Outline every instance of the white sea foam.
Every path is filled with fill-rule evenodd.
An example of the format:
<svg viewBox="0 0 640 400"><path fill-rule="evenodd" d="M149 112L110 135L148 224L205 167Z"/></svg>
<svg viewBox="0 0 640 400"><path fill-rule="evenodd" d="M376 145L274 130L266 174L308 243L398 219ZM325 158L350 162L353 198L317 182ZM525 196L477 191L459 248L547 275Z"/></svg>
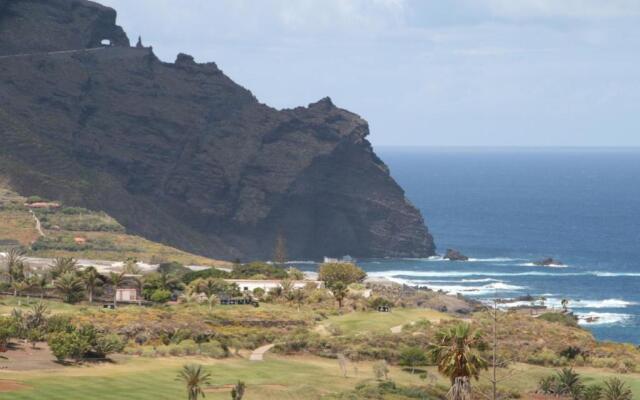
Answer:
<svg viewBox="0 0 640 400"><path fill-rule="evenodd" d="M640 277L640 273L623 273L607 272L594 271L592 274L599 277Z"/></svg>
<svg viewBox="0 0 640 400"><path fill-rule="evenodd" d="M600 309L627 308L625 307L636 305L637 303L632 302L620 299L604 299L602 300L569 300L568 307L572 309ZM562 300L557 298L550 298L545 302L549 307L560 308Z"/></svg>
<svg viewBox="0 0 640 400"><path fill-rule="evenodd" d="M566 273L560 274L549 272L534 271L520 272L503 272L481 271L420 271L398 270L390 270L388 271L376 271L367 273L369 276L378 277L389 277L393 276L414 277L424 277L428 278L431 277L435 278L460 277L487 276L491 277L512 276L570 276L591 275L587 272L581 273Z"/></svg>
<svg viewBox="0 0 640 400"><path fill-rule="evenodd" d="M573 272L564 272L560 273L539 271L509 272L485 271L433 271L389 270L387 271L379 271L369 272L368 275L374 277L387 277L396 276L426 278L443 278L466 277L482 276L495 277L524 276L556 276L560 277L573 276L586 276L609 277L640 277L640 273L617 273L597 271Z"/></svg>
<svg viewBox="0 0 640 400"><path fill-rule="evenodd" d="M520 261L524 259L502 257L484 258L474 258L470 257L467 261L455 261L459 263L470 262L479 263L477 262L496 263L500 263ZM427 262L450 261L441 256L432 256L427 258L403 258L402 260L423 262Z"/></svg>
<svg viewBox="0 0 640 400"><path fill-rule="evenodd" d="M511 285L500 282L479 286L451 285L434 284L429 281L422 281L423 283L418 285L427 287L432 290L437 291L442 291L449 294L478 295L483 295L498 292L498 291L503 292L518 291L525 288L521 286Z"/></svg>
<svg viewBox="0 0 640 400"><path fill-rule="evenodd" d="M528 262L526 263L522 263L516 264L519 266L526 267L530 267L549 268L568 268L568 265L562 264L556 264L542 265L538 265L532 262Z"/></svg>
<svg viewBox="0 0 640 400"><path fill-rule="evenodd" d="M570 298L568 305L568 309L609 309L626 308L626 307L638 304L633 302L618 299L590 300L571 300ZM547 298L543 301L539 300L534 301L535 305L544 305L550 308L558 309L562 307L562 299L558 298ZM514 301L506 303L501 303L498 308L512 308L524 306L529 306L533 303L530 301Z"/></svg>
<svg viewBox="0 0 640 400"><path fill-rule="evenodd" d="M624 324L633 317L629 314L613 313L609 313L589 312L587 313L577 313L579 319L579 323L583 325L615 325Z"/></svg>

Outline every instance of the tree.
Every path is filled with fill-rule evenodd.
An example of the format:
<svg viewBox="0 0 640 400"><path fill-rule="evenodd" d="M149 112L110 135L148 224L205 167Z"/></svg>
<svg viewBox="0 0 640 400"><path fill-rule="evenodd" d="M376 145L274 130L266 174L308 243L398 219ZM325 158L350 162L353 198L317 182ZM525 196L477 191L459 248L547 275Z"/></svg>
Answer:
<svg viewBox="0 0 640 400"><path fill-rule="evenodd" d="M19 290L20 286L19 282L24 281L26 277L25 273L26 267L25 261L23 257L23 251L17 248L11 248L7 254L5 263L6 269L4 272L8 279L10 284L14 291L13 295L17 297Z"/></svg>
<svg viewBox="0 0 640 400"><path fill-rule="evenodd" d="M210 373L206 372L201 365L189 364L190 365L185 365L178 375L178 379L183 381L187 387L188 400L197 400L201 394L204 398L204 393L202 389L202 386L210 384Z"/></svg>
<svg viewBox="0 0 640 400"><path fill-rule="evenodd" d="M143 291L145 298L149 299L154 292L158 290L162 290L171 291L179 289L183 287L180 281L171 273L166 270L162 270L159 272L150 274L146 276L143 286Z"/></svg>
<svg viewBox="0 0 640 400"><path fill-rule="evenodd" d="M135 258L127 258L127 259L124 263L122 270L124 272L129 275L138 275L142 273L142 269L138 266L137 261Z"/></svg>
<svg viewBox="0 0 640 400"><path fill-rule="evenodd" d="M113 290L113 302L114 308L117 308L117 293L118 289L126 279L125 274L124 272L110 272L109 276L109 280L112 286Z"/></svg>
<svg viewBox="0 0 640 400"><path fill-rule="evenodd" d="M231 394L232 400L242 400L242 399L244 395L246 386L244 382L240 381L238 381L238 382L234 387L231 392Z"/></svg>
<svg viewBox="0 0 640 400"><path fill-rule="evenodd" d="M362 269L351 263L323 263L319 269L319 280L324 281L328 289L331 289L334 284L338 282L342 282L346 285L353 283L362 281L366 277L366 273Z"/></svg>
<svg viewBox="0 0 640 400"><path fill-rule="evenodd" d="M331 290L333 294L334 297L338 303L339 308L342 308L342 303L348 292L348 289L346 285L342 282L338 281L333 284Z"/></svg>
<svg viewBox="0 0 640 400"><path fill-rule="evenodd" d="M56 257L53 263L50 267L49 273L50 273L53 279L55 279L60 276L66 273L76 273L78 269L77 262L73 258L63 257Z"/></svg>
<svg viewBox="0 0 640 400"><path fill-rule="evenodd" d="M90 266L85 269L81 275L88 297L90 305L93 301L93 296L96 288L103 283L103 278L97 271L94 267Z"/></svg>
<svg viewBox="0 0 640 400"><path fill-rule="evenodd" d="M608 379L610 380L605 381L603 390L602 391L602 396L603 400L633 400L633 395L629 387L618 378L614 378Z"/></svg>
<svg viewBox="0 0 640 400"><path fill-rule="evenodd" d="M295 289L290 291L287 295L287 299L291 302L296 302L297 306L299 312L301 306L304 302L306 296L305 292L301 289Z"/></svg>
<svg viewBox="0 0 640 400"><path fill-rule="evenodd" d="M488 362L482 358L478 351L484 349L485 345L482 339L482 334L478 331L473 331L470 325L466 323L461 323L436 333L436 343L429 347L429 353L438 366L439 372L449 378L452 385L450 392L451 400L458 400L470 397L471 383L471 378L479 379L480 370L488 368Z"/></svg>
<svg viewBox="0 0 640 400"><path fill-rule="evenodd" d="M286 253L286 244L285 239L282 233L278 233L275 244L274 251L273 259L276 265L283 267L285 266L287 256Z"/></svg>
<svg viewBox="0 0 640 400"><path fill-rule="evenodd" d="M172 294L170 291L163 289L158 289L151 295L150 300L157 303L165 303L172 299Z"/></svg>
<svg viewBox="0 0 640 400"><path fill-rule="evenodd" d="M423 366L427 364L427 355L423 350L418 347L408 347L403 349L400 355L400 365L410 368L412 374L415 374L415 367Z"/></svg>
<svg viewBox="0 0 640 400"><path fill-rule="evenodd" d="M563 310L565 313L569 311L568 310L569 300L565 298L564 297L561 301L561 306Z"/></svg>
<svg viewBox="0 0 640 400"><path fill-rule="evenodd" d="M31 282L31 286L38 289L38 290L40 294L40 299L43 299L46 291L47 286L49 285L49 281L48 277L46 273L42 273L32 277Z"/></svg>
<svg viewBox="0 0 640 400"><path fill-rule="evenodd" d="M54 284L56 290L62 295L64 302L73 304L81 300L83 296L84 292L84 285L80 277L73 272L67 272L57 277Z"/></svg>

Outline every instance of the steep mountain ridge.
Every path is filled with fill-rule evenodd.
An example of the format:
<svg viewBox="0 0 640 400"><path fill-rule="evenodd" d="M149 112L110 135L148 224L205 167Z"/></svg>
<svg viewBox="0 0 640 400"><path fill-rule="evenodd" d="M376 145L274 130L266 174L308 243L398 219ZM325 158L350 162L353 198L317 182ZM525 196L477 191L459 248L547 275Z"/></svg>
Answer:
<svg viewBox="0 0 640 400"><path fill-rule="evenodd" d="M110 213L134 233L198 253L217 258L270 258L276 235L284 235L290 258L316 258L349 254L359 257L430 256L435 248L420 213L408 201L366 139L369 132L367 122L355 114L335 107L328 97L306 107L279 111L258 102L250 92L233 82L214 63L196 64L191 56L180 54L173 64L160 62L149 48L131 47L124 31L115 24L115 11L83 0L0 0L0 59L0 139L5 145L0 148L0 171L21 194L39 194ZM94 49L103 39L110 39L113 47ZM10 31L23 34L2 37ZM91 49L86 51L66 52L75 49Z"/></svg>

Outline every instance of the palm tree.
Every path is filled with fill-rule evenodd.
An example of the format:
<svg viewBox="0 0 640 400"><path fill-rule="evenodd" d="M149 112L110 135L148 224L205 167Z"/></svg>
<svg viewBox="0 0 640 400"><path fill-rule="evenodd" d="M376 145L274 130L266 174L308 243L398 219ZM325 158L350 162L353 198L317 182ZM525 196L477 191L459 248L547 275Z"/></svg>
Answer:
<svg viewBox="0 0 640 400"><path fill-rule="evenodd" d="M92 304L93 300L93 296L96 288L103 282L103 278L98 272L95 267L90 266L86 268L83 272L81 276L85 286L88 296L89 303Z"/></svg>
<svg viewBox="0 0 640 400"><path fill-rule="evenodd" d="M40 299L44 299L44 294L49 283L49 281L48 277L46 273L42 273L33 277L31 280L32 287L37 288L40 294Z"/></svg>
<svg viewBox="0 0 640 400"><path fill-rule="evenodd" d="M113 302L114 308L117 308L117 292L120 285L124 282L125 278L125 273L124 271L122 272L110 272L109 275L109 279L111 284L113 288Z"/></svg>
<svg viewBox="0 0 640 400"><path fill-rule="evenodd" d="M238 381L238 382L234 387L231 392L231 394L232 400L242 400L245 390L246 386L244 382L240 381Z"/></svg>
<svg viewBox="0 0 640 400"><path fill-rule="evenodd" d="M55 279L60 276L66 273L71 272L75 273L78 270L77 261L70 257L56 257L53 263L50 267L50 272L51 276Z"/></svg>
<svg viewBox="0 0 640 400"><path fill-rule="evenodd" d="M84 291L84 284L82 280L76 273L70 272L66 272L57 278L54 283L55 288L62 296L64 302L70 303L74 303L81 299Z"/></svg>
<svg viewBox="0 0 640 400"><path fill-rule="evenodd" d="M11 287L13 288L14 292L14 296L21 296L22 292L26 291L31 288L31 282L27 280L16 280L11 283Z"/></svg>
<svg viewBox="0 0 640 400"><path fill-rule="evenodd" d="M602 400L633 400L633 395L630 389L618 378L611 378L606 381L602 393Z"/></svg>
<svg viewBox="0 0 640 400"><path fill-rule="evenodd" d="M8 277L10 285L14 288L14 296L18 295L19 282L23 281L26 278L25 273L26 266L22 250L15 248L11 248L7 254L5 263L6 265L6 271L3 273Z"/></svg>
<svg viewBox="0 0 640 400"><path fill-rule="evenodd" d="M142 273L141 269L138 265L136 260L132 258L128 258L124 263L123 270L126 274L133 275L138 275Z"/></svg>
<svg viewBox="0 0 640 400"><path fill-rule="evenodd" d="M439 372L450 378L452 386L449 395L452 400L468 399L471 395L471 378L479 379L480 370L488 368L488 363L477 351L485 348L480 331L473 331L470 325L466 323L461 323L445 329L436 334L436 344L429 346L429 353L438 366Z"/></svg>
<svg viewBox="0 0 640 400"><path fill-rule="evenodd" d="M184 365L178 376L177 380L182 380L186 385L188 397L188 400L198 400L199 396L205 397L205 396L201 386L210 384L210 374L203 369L201 365L190 364Z"/></svg>

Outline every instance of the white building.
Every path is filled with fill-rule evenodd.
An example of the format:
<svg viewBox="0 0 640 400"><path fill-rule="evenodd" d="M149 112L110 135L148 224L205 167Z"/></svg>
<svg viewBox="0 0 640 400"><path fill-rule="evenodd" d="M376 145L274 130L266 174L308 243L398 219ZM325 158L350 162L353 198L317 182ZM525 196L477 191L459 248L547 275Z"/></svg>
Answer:
<svg viewBox="0 0 640 400"><path fill-rule="evenodd" d="M243 291L252 291L257 288L260 288L267 292L272 289L283 286L281 284L282 280L263 280L241 279L224 279L228 283L234 283ZM323 288L323 281L307 280L297 280L292 282L293 289L303 289L306 285L311 284L315 285L316 288Z"/></svg>

